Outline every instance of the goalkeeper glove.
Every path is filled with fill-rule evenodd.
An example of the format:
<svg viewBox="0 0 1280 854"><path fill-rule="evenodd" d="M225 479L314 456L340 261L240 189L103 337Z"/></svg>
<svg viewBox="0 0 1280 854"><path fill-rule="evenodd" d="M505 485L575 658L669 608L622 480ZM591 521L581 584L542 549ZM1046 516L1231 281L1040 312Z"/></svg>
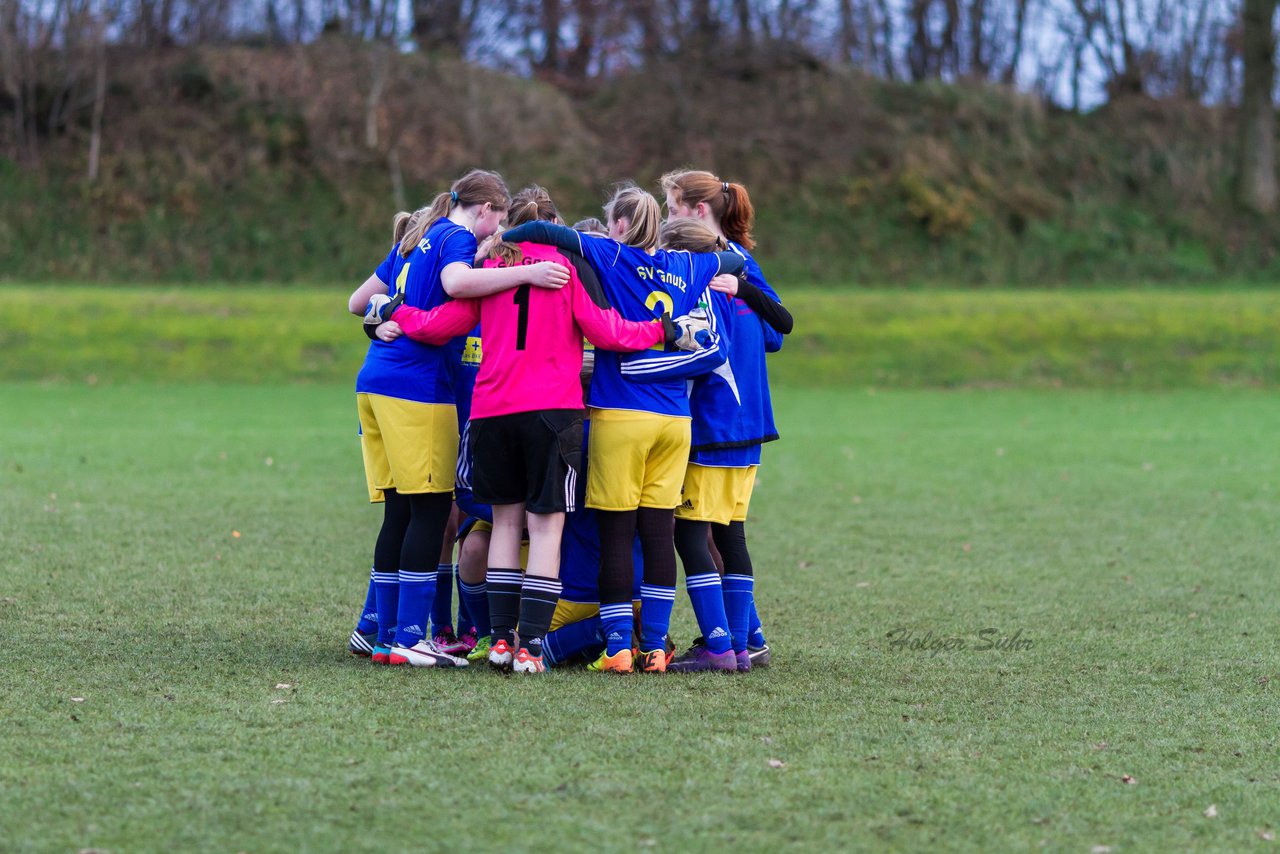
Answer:
<svg viewBox="0 0 1280 854"><path fill-rule="evenodd" d="M689 314L682 316L670 322L676 332L668 338L667 343L673 345L678 349L689 351L694 351L710 345L713 340L710 321L705 312L698 308Z"/></svg>
<svg viewBox="0 0 1280 854"><path fill-rule="evenodd" d="M371 339L376 338L376 330L378 326L387 321L394 312L396 308L404 302L404 293L399 293L393 298L385 294L375 294L371 299L367 307L363 323L366 335Z"/></svg>

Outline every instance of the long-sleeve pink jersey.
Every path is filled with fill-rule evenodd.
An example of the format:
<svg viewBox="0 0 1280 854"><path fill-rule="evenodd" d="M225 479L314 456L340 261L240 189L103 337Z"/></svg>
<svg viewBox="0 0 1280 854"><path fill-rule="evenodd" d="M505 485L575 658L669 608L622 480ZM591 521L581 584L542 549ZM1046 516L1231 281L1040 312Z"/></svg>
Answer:
<svg viewBox="0 0 1280 854"><path fill-rule="evenodd" d="M554 247L522 242L523 264L554 261L570 269L570 283L558 290L525 285L478 299L458 299L428 311L401 304L391 317L411 340L438 345L473 328L478 320L484 335L484 350L473 393L471 418L483 418L544 409L580 409L584 406L579 376L582 365L583 337L599 348L622 352L640 351L663 343L664 331L661 322L628 321L607 305L593 272L582 262L576 263ZM595 287L585 285L578 272L582 271ZM485 267L503 266L499 261L489 260Z"/></svg>

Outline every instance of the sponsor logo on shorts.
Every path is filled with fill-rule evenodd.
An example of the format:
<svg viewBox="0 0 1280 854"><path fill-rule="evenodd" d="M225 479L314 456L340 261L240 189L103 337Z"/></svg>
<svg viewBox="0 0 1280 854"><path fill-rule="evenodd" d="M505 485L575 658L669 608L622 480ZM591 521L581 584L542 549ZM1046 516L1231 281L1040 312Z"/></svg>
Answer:
<svg viewBox="0 0 1280 854"><path fill-rule="evenodd" d="M622 640L622 635L618 632L613 632L608 636L607 640Z"/></svg>

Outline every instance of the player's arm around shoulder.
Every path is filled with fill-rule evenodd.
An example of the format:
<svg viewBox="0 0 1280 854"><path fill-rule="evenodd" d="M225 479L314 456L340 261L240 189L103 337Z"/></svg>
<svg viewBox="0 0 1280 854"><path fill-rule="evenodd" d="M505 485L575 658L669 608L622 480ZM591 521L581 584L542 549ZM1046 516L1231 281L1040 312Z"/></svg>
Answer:
<svg viewBox="0 0 1280 854"><path fill-rule="evenodd" d="M417 342L438 346L473 329L480 317L479 300L461 299L447 302L428 311L404 304L397 306L388 319L399 325L404 335Z"/></svg>

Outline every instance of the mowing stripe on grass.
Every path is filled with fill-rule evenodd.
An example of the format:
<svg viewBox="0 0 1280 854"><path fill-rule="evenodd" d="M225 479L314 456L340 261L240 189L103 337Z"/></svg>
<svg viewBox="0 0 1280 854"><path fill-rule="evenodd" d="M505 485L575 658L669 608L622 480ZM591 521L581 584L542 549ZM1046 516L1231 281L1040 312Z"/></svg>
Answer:
<svg viewBox="0 0 1280 854"><path fill-rule="evenodd" d="M770 362L773 380L778 385L916 387L997 386L1159 389L1224 385L1280 386L1280 293L1258 291L1198 292L784 292L784 299L796 317L796 332ZM0 286L0 379L111 382L137 380L273 383L300 381L352 383L368 345L357 320L345 311L346 289L168 289Z"/></svg>

